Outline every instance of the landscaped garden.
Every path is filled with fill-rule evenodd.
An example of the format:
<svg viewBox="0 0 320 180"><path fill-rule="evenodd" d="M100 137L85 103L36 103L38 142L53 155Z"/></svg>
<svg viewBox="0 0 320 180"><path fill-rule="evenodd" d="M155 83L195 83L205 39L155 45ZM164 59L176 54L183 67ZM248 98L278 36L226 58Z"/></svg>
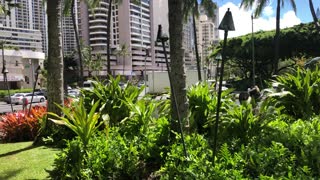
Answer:
<svg viewBox="0 0 320 180"><path fill-rule="evenodd" d="M43 118L44 110L40 108L34 109L30 115L24 116L18 113L13 115L9 114L2 117L1 126L1 139L5 142L30 141L34 140L36 134L40 132L42 139L35 140L51 147L59 145L59 150L35 146L30 143L1 144L1 166L3 177L16 177L34 178L48 176L54 179L158 179L249 179L257 178L262 179L290 179L294 178L303 179L315 178L320 176L319 158L320 138L319 100L320 94L318 89L320 72L297 68L286 74L277 77L274 81L278 83L278 87L265 90L262 96L236 104L231 90L224 91L222 95L222 111L218 134L218 151L214 162L213 149L215 114L217 100L216 91L206 83L202 83L189 89L187 93L190 113L187 120L183 120L182 127L184 134L184 141L182 141L180 131L174 131L169 117L170 105L170 100L154 100L147 96L138 100L139 93L144 90L129 84L124 89L119 86L120 78L110 78L109 83L95 82L93 90L83 90L81 98L62 108L64 116L56 116L50 113L52 119L47 121ZM54 121L56 125L51 124L53 129L45 129L45 125ZM42 161L33 162L35 156ZM25 169L31 172L24 175ZM33 169L38 166L44 169ZM53 163L54 154L57 154Z"/></svg>

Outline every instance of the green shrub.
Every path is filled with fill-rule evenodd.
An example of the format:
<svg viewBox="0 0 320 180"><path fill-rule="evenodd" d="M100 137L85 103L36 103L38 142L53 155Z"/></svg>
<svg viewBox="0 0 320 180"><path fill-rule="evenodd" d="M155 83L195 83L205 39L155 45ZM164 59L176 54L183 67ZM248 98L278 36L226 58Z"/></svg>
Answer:
<svg viewBox="0 0 320 180"><path fill-rule="evenodd" d="M206 134L206 135L210 134L210 128L214 125L217 101L217 93L213 87L209 87L208 83L202 83L193 86L188 90L187 94L189 102L189 109L191 114L190 121L190 128L201 134ZM222 108L221 112L226 113L229 109L229 108L233 103L230 94L232 89L222 92Z"/></svg>
<svg viewBox="0 0 320 180"><path fill-rule="evenodd" d="M0 137L1 141L6 142L11 142L30 141L34 140L38 133L40 127L40 123L39 120L43 118L44 115L45 117L46 111L46 107L44 107L36 106L31 109L30 114L26 114L26 111L20 111L13 113L8 113L0 117L1 121L0 122Z"/></svg>
<svg viewBox="0 0 320 180"><path fill-rule="evenodd" d="M129 101L135 103L137 100L139 95L143 89L139 89L138 87L134 86L129 83L125 88L121 88L119 84L120 82L120 76L114 78L110 76L110 78L107 84L103 82L94 81L93 84L94 88L89 90L83 90L82 93L84 97L84 103L86 108L89 109L93 100L95 102L100 101L99 107L104 107L100 109L102 114L108 114L110 117L110 126L118 125L122 119L129 116L130 111L124 101Z"/></svg>
<svg viewBox="0 0 320 180"><path fill-rule="evenodd" d="M299 69L291 74L287 73L286 75L278 76L274 82L279 84L278 89L282 89L283 92L274 94L273 95L277 102L276 106L283 106L285 107L282 112L292 116L298 119L298 118L309 119L313 114L320 115L320 88L319 90L320 82L320 72L317 68L315 71Z"/></svg>
<svg viewBox="0 0 320 180"><path fill-rule="evenodd" d="M90 169L87 169L87 163L85 157L85 151L83 151L83 144L82 144L80 139L78 138L73 139L75 140L67 141L67 147L62 150L62 152L57 155L55 159L53 164L54 168L52 171L49 171L50 176L54 179L89 179L92 177L92 173Z"/></svg>
<svg viewBox="0 0 320 180"><path fill-rule="evenodd" d="M109 119L108 115L104 115L103 118L103 122L102 120L99 124L98 121L99 117L100 119L100 113L96 113L96 110L99 104L99 101L94 104L91 109L89 113L87 115L87 111L84 106L83 102L83 98L80 98L80 102L73 104L73 107L62 107L58 105L57 105L62 111L64 113L64 117L62 117L56 114L49 112L48 114L52 116L57 119L49 118L49 119L55 123L60 125L64 125L71 129L72 131L78 135L82 142L84 146L85 147L86 147L90 139L98 129L101 125Z"/></svg>
<svg viewBox="0 0 320 180"><path fill-rule="evenodd" d="M32 92L33 89L15 89L17 90L10 89L10 94L12 95L16 93L28 93ZM2 98L7 95L8 95L8 91L6 90L0 90L0 98Z"/></svg>

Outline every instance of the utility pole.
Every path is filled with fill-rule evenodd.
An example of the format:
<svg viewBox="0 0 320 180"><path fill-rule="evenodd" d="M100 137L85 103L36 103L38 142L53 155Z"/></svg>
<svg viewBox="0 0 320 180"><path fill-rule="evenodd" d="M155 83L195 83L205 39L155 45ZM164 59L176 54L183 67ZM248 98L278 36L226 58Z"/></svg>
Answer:
<svg viewBox="0 0 320 180"><path fill-rule="evenodd" d="M1 43L2 51L2 59L3 69L2 67L3 80L4 86L6 86L8 93L8 97L10 102L12 114L14 112L13 109L12 103L11 100L10 88L9 87L7 77L8 70L6 68L6 62L4 58L4 47L5 41L1 41L3 42L0 42Z"/></svg>
<svg viewBox="0 0 320 180"><path fill-rule="evenodd" d="M253 85L252 89L254 87L256 83L255 82L255 57L254 40L253 25L253 15L251 15L252 25L252 81Z"/></svg>
<svg viewBox="0 0 320 180"><path fill-rule="evenodd" d="M150 53L148 48L145 49L146 53L144 67L144 78L145 92L145 96L147 92L146 93L147 88L146 83L146 61L148 56L149 58Z"/></svg>

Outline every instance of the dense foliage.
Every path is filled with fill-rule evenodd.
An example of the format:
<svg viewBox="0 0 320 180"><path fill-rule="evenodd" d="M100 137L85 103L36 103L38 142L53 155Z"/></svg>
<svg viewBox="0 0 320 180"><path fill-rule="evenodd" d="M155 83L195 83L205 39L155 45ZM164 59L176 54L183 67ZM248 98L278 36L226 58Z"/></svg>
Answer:
<svg viewBox="0 0 320 180"><path fill-rule="evenodd" d="M144 98L131 100L127 98L121 100L122 107L127 113L111 125L112 120L108 121L106 125L98 130L98 120L91 121L90 117L107 115L103 110L109 99L101 98L92 101L91 105L84 103L89 109L80 104L65 111L64 124L68 121L73 122L72 126L68 125L78 136L72 140L67 140L67 146L57 157L54 164L54 169L51 173L52 178L63 179L204 179L308 179L320 176L319 168L320 161L319 146L320 116L316 113L306 114L293 113L287 109L290 105L295 108L295 104L284 97L295 95L290 98L298 98L299 94L310 94L314 93L308 87L313 87L314 82L312 76L316 79L318 71L302 70L297 70L282 76L277 77L278 89L267 89L259 96L250 98L246 101L237 102L230 91L223 92L223 105L218 135L218 155L214 158L212 151L212 127L215 123L216 95L215 89L204 83L190 88L188 94L190 105L190 117L188 123L184 126L187 157L185 157L183 144L179 133L173 132L176 137L171 140L170 133L170 123L168 117L170 104L168 100L160 101ZM114 94L113 90L117 92L117 97L124 97L126 91L120 90L112 84L117 79L111 79L111 85L102 90ZM84 137L81 133L77 133L77 129L89 130L94 127L94 133ZM307 101L295 99L306 106L315 107ZM82 122L91 122L96 125L88 123L76 123L75 116Z"/></svg>
<svg viewBox="0 0 320 180"><path fill-rule="evenodd" d="M320 37L313 23L309 23L307 24L300 24L290 28L282 29L280 35L280 46L279 57L281 60L279 68L280 68L280 72L286 67L296 63L293 57L298 57L307 56L307 58L320 56L320 53L317 48L320 47ZM252 38L251 34L229 39L228 42L226 51L230 66L237 68L233 71L238 76L242 78L247 78L252 77ZM275 30L271 31L261 31L254 33L256 73L256 77L262 78L262 80L267 79L272 76L272 65L274 58L274 38ZM293 62L287 62L286 59L293 59Z"/></svg>
<svg viewBox="0 0 320 180"><path fill-rule="evenodd" d="M37 136L38 132L41 127L41 122L42 118L46 115L46 107L38 106L31 108L30 114L27 112L23 110L16 112L12 113L8 113L0 117L1 121L0 122L0 140L4 142L13 142L28 141L32 141Z"/></svg>

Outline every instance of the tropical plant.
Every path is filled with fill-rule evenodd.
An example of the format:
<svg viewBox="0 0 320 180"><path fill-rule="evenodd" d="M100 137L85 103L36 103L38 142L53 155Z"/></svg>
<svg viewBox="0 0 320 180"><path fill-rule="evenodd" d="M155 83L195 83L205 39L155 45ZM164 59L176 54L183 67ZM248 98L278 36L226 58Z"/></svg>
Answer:
<svg viewBox="0 0 320 180"><path fill-rule="evenodd" d="M209 134L214 132L212 132L211 127L213 127L213 120L215 116L216 109L217 103L217 93L214 89L214 85L210 86L204 82L193 86L189 88L187 94L189 102L189 108L191 116L190 117L190 128L192 131L196 130L200 134L211 135ZM226 113L228 108L232 106L232 100L230 96L232 89L222 92L222 112Z"/></svg>
<svg viewBox="0 0 320 180"><path fill-rule="evenodd" d="M197 65L198 76L198 80L201 81L202 80L201 76L200 59L198 49L197 31L196 24L196 19L198 18L199 14L199 4L198 0L186 0L184 6L184 17L186 21L189 17L191 12L193 24L194 41L195 45L195 50ZM209 18L213 18L214 16L214 12L217 8L216 4L210 0L201 0L200 5L201 3L201 6L205 11L207 15ZM201 63L204 63L204 59L202 59L203 62Z"/></svg>
<svg viewBox="0 0 320 180"><path fill-rule="evenodd" d="M56 119L50 118L48 119L59 125L64 125L71 129L72 131L78 135L83 144L84 148L86 148L90 139L102 124L107 122L109 120L109 116L105 113L102 117L103 121L98 121L100 117L100 113L96 113L96 109L97 109L99 105L99 101L95 102L90 111L88 115L83 102L83 98L80 98L79 102L74 104L74 108L64 107L57 105L62 111L64 113L64 117L62 117L54 113L49 112L47 113Z"/></svg>
<svg viewBox="0 0 320 180"><path fill-rule="evenodd" d="M277 0L276 17L276 32L274 38L274 43L275 51L273 65L273 71L276 75L278 72L279 57L280 39L280 6L284 6L284 0ZM261 15L263 11L264 8L268 5L269 1L267 0L242 0L241 4L241 8L242 6L246 9L249 9L253 7L253 4L257 4L257 7L254 12L254 16L257 17ZM296 5L294 0L290 0L290 3L294 11L295 13L296 11Z"/></svg>
<svg viewBox="0 0 320 180"><path fill-rule="evenodd" d="M99 72L101 69L102 71L103 64L103 60L101 54L92 55L92 48L89 46L84 46L82 50L84 61L84 66L87 67L88 73L88 75L89 79L92 75L93 70L94 71Z"/></svg>
<svg viewBox="0 0 320 180"><path fill-rule="evenodd" d="M54 179L89 179L91 178L91 174L89 169L86 169L86 152L82 150L83 148L83 144L82 144L80 139L79 138L75 138L74 140L67 141L66 146L56 157L53 164L54 168L53 170L49 171L50 176Z"/></svg>
<svg viewBox="0 0 320 180"><path fill-rule="evenodd" d="M126 61L125 57L130 55L130 53L127 46L125 45L127 44L122 44L122 46L121 44L119 48L116 52L117 57L118 56L122 56L123 62L122 60L123 70L122 74L124 77L125 67L125 61Z"/></svg>
<svg viewBox="0 0 320 180"><path fill-rule="evenodd" d="M84 97L84 103L85 107L90 108L91 106L91 101L96 101L94 102L100 101L101 113L105 114L109 114L110 118L110 126L118 125L122 119L129 116L130 110L124 102L125 101L131 102L135 103L137 100L139 95L143 90L129 83L124 89L119 85L120 81L120 76L114 78L110 75L108 82L104 82L94 81L93 84L94 88L89 90L83 90L82 93Z"/></svg>
<svg viewBox="0 0 320 180"><path fill-rule="evenodd" d="M186 147L187 145L189 154L187 160L183 155L183 148L181 143L175 143L170 146L170 150L166 155L165 163L160 169L157 173L161 179L176 179L174 178L183 179L210 179L215 178L213 176L214 172L211 160L212 158L212 153L206 140L200 135L196 134L192 134L185 137Z"/></svg>
<svg viewBox="0 0 320 180"><path fill-rule="evenodd" d="M43 117L46 117L46 107L38 106L31 108L30 114L27 115L25 111L20 111L13 113L7 113L6 115L2 115L1 117L2 121L0 121L0 137L1 141L6 142L13 142L30 141L34 140L37 135L39 130L41 127L41 123L40 122Z"/></svg>
<svg viewBox="0 0 320 180"><path fill-rule="evenodd" d="M320 115L320 102L319 95L320 97L320 92L318 88L320 85L320 79L320 74L317 68L315 71L308 70L304 70L299 68L291 74L289 73L277 77L274 83L278 84L278 89L282 90L281 92L277 92L270 95L277 100L275 105L279 107L280 105L285 107L282 112L292 116L296 118L300 118L309 119L313 114Z"/></svg>

